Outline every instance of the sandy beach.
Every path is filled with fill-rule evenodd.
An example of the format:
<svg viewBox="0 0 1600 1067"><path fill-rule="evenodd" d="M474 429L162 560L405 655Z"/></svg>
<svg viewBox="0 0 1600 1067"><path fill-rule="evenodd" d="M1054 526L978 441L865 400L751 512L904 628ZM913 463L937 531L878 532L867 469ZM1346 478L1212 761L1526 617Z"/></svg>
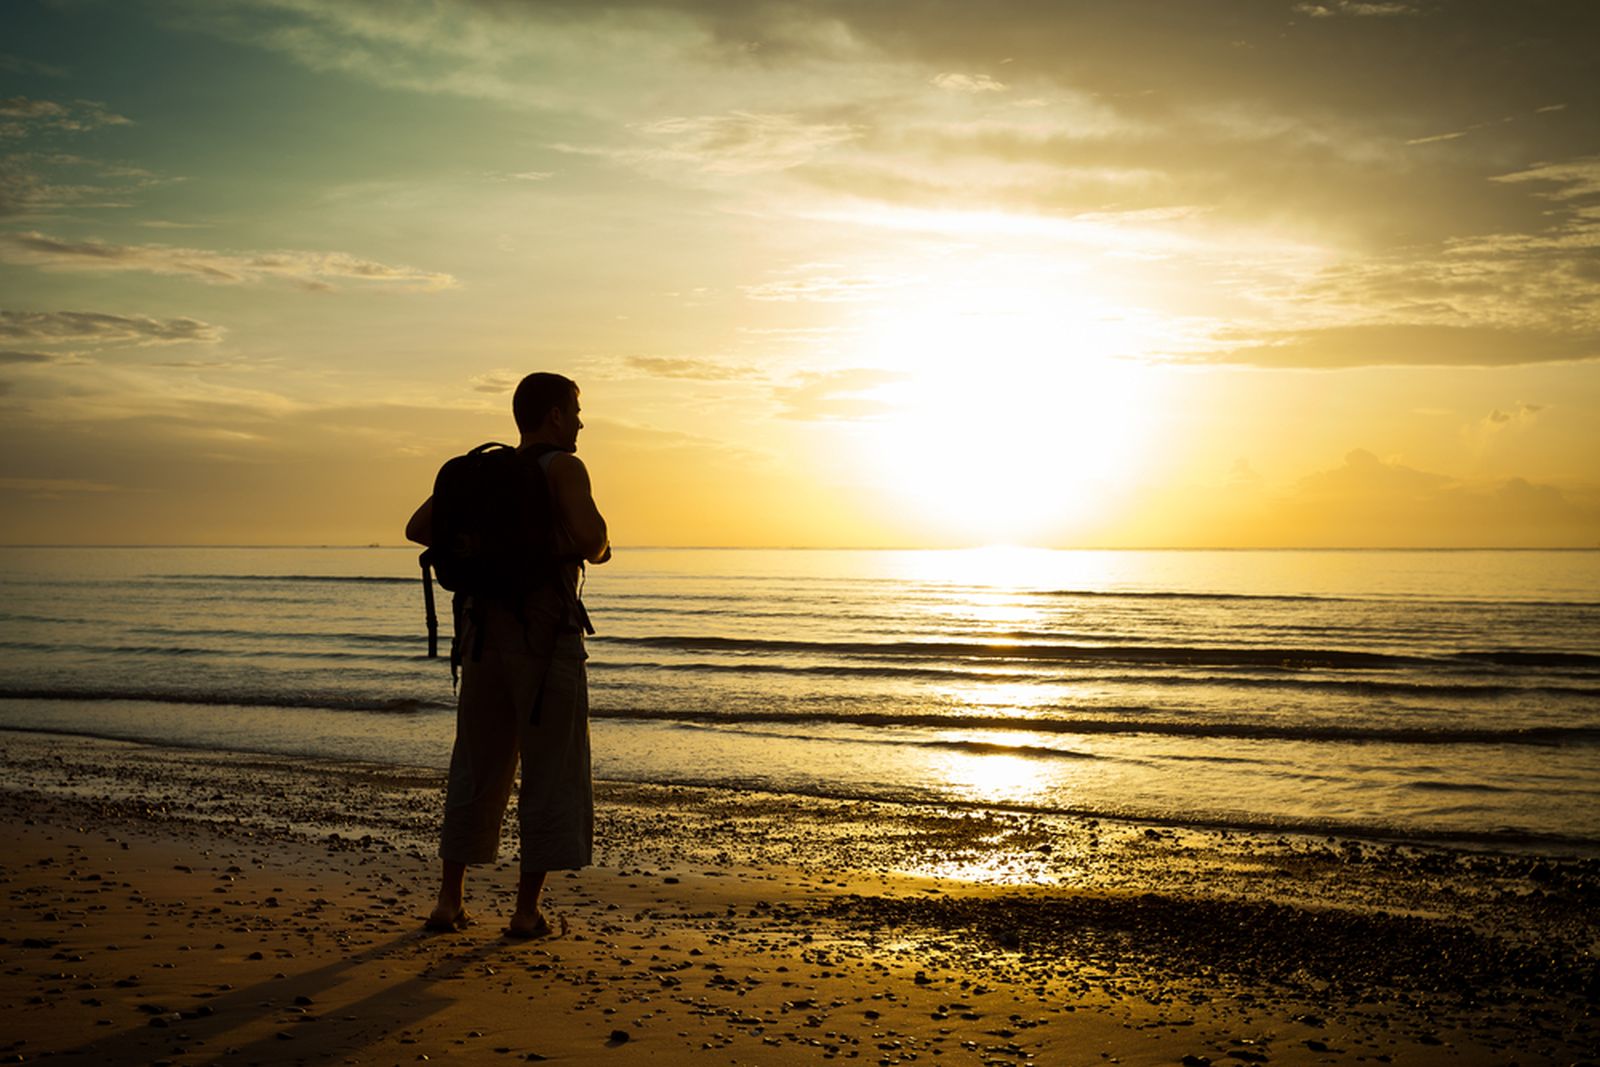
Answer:
<svg viewBox="0 0 1600 1067"><path fill-rule="evenodd" d="M552 878L546 906L563 929L553 940L519 944L500 937L514 882L514 845L468 883L476 924L459 935L425 935L419 926L433 893L432 837L443 775L373 766L165 749L82 738L3 733L6 823L2 1062L135 1063L413 1063L427 1060L783 1064L838 1060L1007 1064L1402 1063L1588 1063L1600 1041L1595 951L1600 862L1448 847L1201 830L969 808L922 807L602 782L598 867Z"/></svg>

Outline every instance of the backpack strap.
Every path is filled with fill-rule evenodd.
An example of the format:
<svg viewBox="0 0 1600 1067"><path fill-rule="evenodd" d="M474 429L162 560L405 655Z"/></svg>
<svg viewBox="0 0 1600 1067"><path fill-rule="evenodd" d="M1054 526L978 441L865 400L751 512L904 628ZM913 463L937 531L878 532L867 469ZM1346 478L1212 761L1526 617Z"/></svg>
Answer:
<svg viewBox="0 0 1600 1067"><path fill-rule="evenodd" d="M574 590L569 605L581 629L589 636L594 636L596 632L586 608L581 599L581 587L586 575L586 563L580 556L576 561L579 572L578 588ZM546 493L549 493L548 468L556 453L566 453L566 450L552 445L542 445L533 453L545 478ZM552 497L551 504L554 511L555 503ZM565 592L564 583L561 590Z"/></svg>

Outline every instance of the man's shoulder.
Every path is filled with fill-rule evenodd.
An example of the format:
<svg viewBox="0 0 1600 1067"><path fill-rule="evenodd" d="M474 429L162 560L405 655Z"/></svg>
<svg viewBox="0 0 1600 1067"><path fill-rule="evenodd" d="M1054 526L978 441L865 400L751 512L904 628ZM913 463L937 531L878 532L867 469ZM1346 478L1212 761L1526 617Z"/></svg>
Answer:
<svg viewBox="0 0 1600 1067"><path fill-rule="evenodd" d="M586 467L577 455L564 451L554 451L546 454L540 458L548 475L558 478L567 478L586 474Z"/></svg>

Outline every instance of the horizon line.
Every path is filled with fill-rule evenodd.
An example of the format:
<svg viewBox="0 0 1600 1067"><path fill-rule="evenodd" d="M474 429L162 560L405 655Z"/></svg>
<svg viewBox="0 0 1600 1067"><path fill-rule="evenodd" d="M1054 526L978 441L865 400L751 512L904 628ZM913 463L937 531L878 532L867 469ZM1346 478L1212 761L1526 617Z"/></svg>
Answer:
<svg viewBox="0 0 1600 1067"><path fill-rule="evenodd" d="M668 544L611 546L624 551L922 551L935 552L1010 549L1050 551L1135 552L1317 552L1598 552L1599 544L1589 545L1540 546L1534 545L1487 545L1469 546L1417 545L1092 545L1057 546L1043 545L985 544L932 546L926 545L674 545ZM94 543L0 542L0 549L314 549L333 550L410 549L421 551L421 546L409 544L355 543Z"/></svg>

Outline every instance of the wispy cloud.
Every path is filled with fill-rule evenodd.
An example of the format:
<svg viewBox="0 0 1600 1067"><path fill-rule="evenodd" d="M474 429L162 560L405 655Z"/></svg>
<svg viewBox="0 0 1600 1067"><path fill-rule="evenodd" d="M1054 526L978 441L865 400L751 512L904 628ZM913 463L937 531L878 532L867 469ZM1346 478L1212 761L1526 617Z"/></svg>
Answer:
<svg viewBox="0 0 1600 1067"><path fill-rule="evenodd" d="M189 317L159 319L154 317L82 311L39 312L0 310L0 339L38 343L68 342L157 344L219 341L225 331L220 327Z"/></svg>
<svg viewBox="0 0 1600 1067"><path fill-rule="evenodd" d="M8 349L0 349L0 365L31 364L43 364L55 361L58 357L48 353Z"/></svg>
<svg viewBox="0 0 1600 1067"><path fill-rule="evenodd" d="M741 380L765 377L757 368L724 364L708 360L634 356L626 358L626 364L632 369L651 377L709 381L722 381Z"/></svg>
<svg viewBox="0 0 1600 1067"><path fill-rule="evenodd" d="M906 283L906 279L882 275L842 273L834 264L807 264L792 269L786 277L767 282L742 285L738 288L748 298L759 301L839 303L869 300Z"/></svg>
<svg viewBox="0 0 1600 1067"><path fill-rule="evenodd" d="M1293 10L1316 18L1345 17L1389 17L1419 14L1419 8L1413 4L1394 2L1361 2L1357 0L1330 0L1326 3L1305 2L1296 4Z"/></svg>
<svg viewBox="0 0 1600 1067"><path fill-rule="evenodd" d="M0 71L13 73L41 75L46 77L59 78L66 77L68 73L65 68L9 53L0 53Z"/></svg>
<svg viewBox="0 0 1600 1067"><path fill-rule="evenodd" d="M76 479L64 479L17 477L0 477L0 491L47 495L53 496L64 493L107 493L140 491L112 484Z"/></svg>
<svg viewBox="0 0 1600 1067"><path fill-rule="evenodd" d="M500 368L472 376L469 380L473 391L494 394L508 393L513 390L524 375L510 368Z"/></svg>
<svg viewBox="0 0 1600 1067"><path fill-rule="evenodd" d="M801 420L845 420L868 419L888 413L893 408L887 401L868 394L880 386L904 380L905 374L874 368L851 368L840 370L802 374L794 382L775 387L773 396L779 403L778 417Z"/></svg>
<svg viewBox="0 0 1600 1067"><path fill-rule="evenodd" d="M1467 131L1463 130L1408 139L1404 143L1408 145L1419 145L1444 142L1461 138L1467 135Z"/></svg>
<svg viewBox="0 0 1600 1067"><path fill-rule="evenodd" d="M132 121L94 102L76 101L71 104L21 97L0 100L0 139L33 145L34 149L13 151L0 156L0 218L43 214L64 208L126 207L137 191L169 180L141 167L43 147L64 137L74 137L107 126L127 125Z"/></svg>
<svg viewBox="0 0 1600 1067"><path fill-rule="evenodd" d="M1484 419L1485 423L1492 426L1502 427L1515 423L1532 421L1538 414L1544 410L1544 405L1520 402L1509 410L1493 409Z"/></svg>
<svg viewBox="0 0 1600 1067"><path fill-rule="evenodd" d="M139 190L168 181L141 168L93 160L71 154L18 152L0 156L0 218L12 218L49 213L65 208L81 209L131 206Z"/></svg>
<svg viewBox="0 0 1600 1067"><path fill-rule="evenodd" d="M324 290L335 288L333 280L428 290L454 288L458 283L451 275L404 266L394 266L340 252L276 251L222 252L157 244L129 245L90 240L70 241L34 231L0 235L0 261L35 266L49 270L88 271L131 271L196 277L215 284L257 283L270 278L285 280L307 289Z"/></svg>
<svg viewBox="0 0 1600 1067"><path fill-rule="evenodd" d="M610 158L638 167L670 166L713 175L744 176L789 169L807 163L830 148L858 137L860 129L852 124L810 121L792 114L734 111L722 114L671 117L631 127L633 135L645 145L587 145L560 143L550 146L557 151Z"/></svg>
<svg viewBox="0 0 1600 1067"><path fill-rule="evenodd" d="M1252 343L1223 349L1198 357L1201 361L1285 368L1330 369L1379 366L1508 366L1537 363L1600 359L1600 332L1574 335L1548 331L1415 323L1376 323L1263 333Z"/></svg>
<svg viewBox="0 0 1600 1067"><path fill-rule="evenodd" d="M1496 176L1490 180L1500 183L1544 183L1553 187L1542 193L1550 199L1566 201L1585 197L1600 196L1600 156L1588 156L1565 161L1539 164L1517 171Z"/></svg>
<svg viewBox="0 0 1600 1067"><path fill-rule="evenodd" d="M975 75L952 72L936 74L931 80L931 84L942 89L968 93L998 92L1006 90L1007 86L991 77L981 74Z"/></svg>
<svg viewBox="0 0 1600 1067"><path fill-rule="evenodd" d="M132 120L109 110L104 104L95 101L77 100L66 102L16 96L0 99L0 137L19 138L39 130L83 132L106 126L131 124Z"/></svg>

